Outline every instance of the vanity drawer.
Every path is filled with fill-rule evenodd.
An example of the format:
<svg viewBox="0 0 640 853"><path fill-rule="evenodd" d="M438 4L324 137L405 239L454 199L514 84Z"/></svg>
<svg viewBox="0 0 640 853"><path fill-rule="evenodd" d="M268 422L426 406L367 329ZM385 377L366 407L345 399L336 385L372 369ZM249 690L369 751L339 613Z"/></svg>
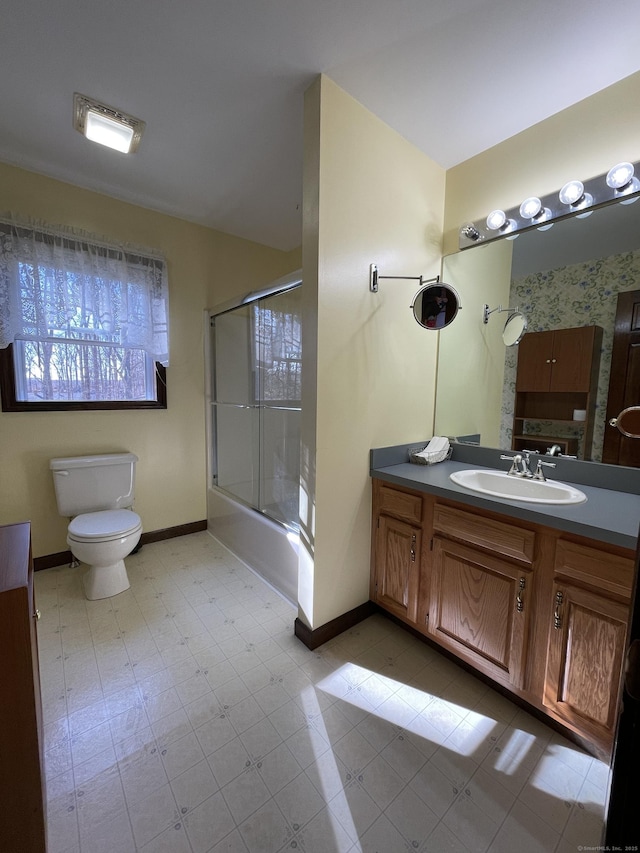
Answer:
<svg viewBox="0 0 640 853"><path fill-rule="evenodd" d="M378 513L386 515L390 515L399 519L415 523L420 524L422 520L422 509L423 501L420 495L408 493L382 484L379 490L379 500Z"/></svg>
<svg viewBox="0 0 640 853"><path fill-rule="evenodd" d="M497 554L529 564L533 562L534 554L535 532L482 515L448 506L436 504L434 511L434 531L470 544L485 548Z"/></svg>
<svg viewBox="0 0 640 853"><path fill-rule="evenodd" d="M626 557L603 550L573 542L559 539L557 543L554 564L555 574L595 587L600 591L608 591L626 598L630 597L633 582L635 562L633 557Z"/></svg>

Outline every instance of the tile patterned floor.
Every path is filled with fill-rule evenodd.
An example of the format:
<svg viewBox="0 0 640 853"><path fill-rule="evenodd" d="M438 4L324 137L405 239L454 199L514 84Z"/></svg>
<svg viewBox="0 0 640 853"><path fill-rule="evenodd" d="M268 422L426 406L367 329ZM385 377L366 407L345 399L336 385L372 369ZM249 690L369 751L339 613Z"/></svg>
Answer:
<svg viewBox="0 0 640 853"><path fill-rule="evenodd" d="M312 653L292 635L295 610L206 532L145 546L127 561L132 589L112 599L90 602L83 599L80 570L63 567L36 573L40 656L46 739L49 853L275 853L294 850L304 853L485 853L565 853L599 845L608 768L379 615L371 618Z"/></svg>

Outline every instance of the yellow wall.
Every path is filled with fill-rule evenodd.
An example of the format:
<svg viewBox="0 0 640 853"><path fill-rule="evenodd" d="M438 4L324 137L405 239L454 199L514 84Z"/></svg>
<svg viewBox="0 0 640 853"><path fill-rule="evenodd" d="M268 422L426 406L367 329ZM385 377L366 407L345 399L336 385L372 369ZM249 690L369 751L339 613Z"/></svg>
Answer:
<svg viewBox="0 0 640 853"><path fill-rule="evenodd" d="M421 440L432 434L437 334L425 331L416 324L409 307L419 283L408 281L381 281L377 295L368 291L369 264L377 262L381 275L435 276L439 272L444 194L444 171L325 77L320 77L305 95L305 159L303 233L303 392L302 481L304 505L299 601L301 617L314 629L368 599L370 524L369 448Z"/></svg>
<svg viewBox="0 0 640 853"><path fill-rule="evenodd" d="M206 519L206 463L203 373L203 310L264 285L300 265L300 252L283 253L0 163L0 205L6 211L56 224L73 226L111 239L159 249L168 260L170 292L170 332L171 362L167 372L168 404L167 411L98 412L0 413L0 524L31 519L35 557L66 550L66 520L58 517L48 461L51 457L128 450L139 455L135 507L147 532Z"/></svg>

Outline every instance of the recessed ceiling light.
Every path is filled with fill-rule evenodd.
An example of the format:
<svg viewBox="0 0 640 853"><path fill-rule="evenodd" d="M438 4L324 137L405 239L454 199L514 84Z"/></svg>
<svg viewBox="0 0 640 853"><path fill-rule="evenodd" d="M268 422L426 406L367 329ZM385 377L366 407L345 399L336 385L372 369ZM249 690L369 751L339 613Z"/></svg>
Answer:
<svg viewBox="0 0 640 853"><path fill-rule="evenodd" d="M81 94L74 93L74 128L90 140L124 153L134 153L138 148L145 126L145 122L120 110L97 101Z"/></svg>

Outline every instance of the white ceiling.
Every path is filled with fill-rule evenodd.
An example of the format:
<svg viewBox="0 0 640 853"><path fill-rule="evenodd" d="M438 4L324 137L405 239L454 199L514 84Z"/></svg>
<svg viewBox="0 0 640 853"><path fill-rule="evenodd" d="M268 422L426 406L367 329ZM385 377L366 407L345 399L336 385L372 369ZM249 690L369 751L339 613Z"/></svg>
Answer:
<svg viewBox="0 0 640 853"><path fill-rule="evenodd" d="M302 131L303 93L321 71L446 169L640 69L640 3L636 0L354 0L72 0L3 0L0 10L0 160L124 200L284 250L301 243ZM76 90L145 120L148 124L138 154L125 156L88 142L72 128L72 96Z"/></svg>

